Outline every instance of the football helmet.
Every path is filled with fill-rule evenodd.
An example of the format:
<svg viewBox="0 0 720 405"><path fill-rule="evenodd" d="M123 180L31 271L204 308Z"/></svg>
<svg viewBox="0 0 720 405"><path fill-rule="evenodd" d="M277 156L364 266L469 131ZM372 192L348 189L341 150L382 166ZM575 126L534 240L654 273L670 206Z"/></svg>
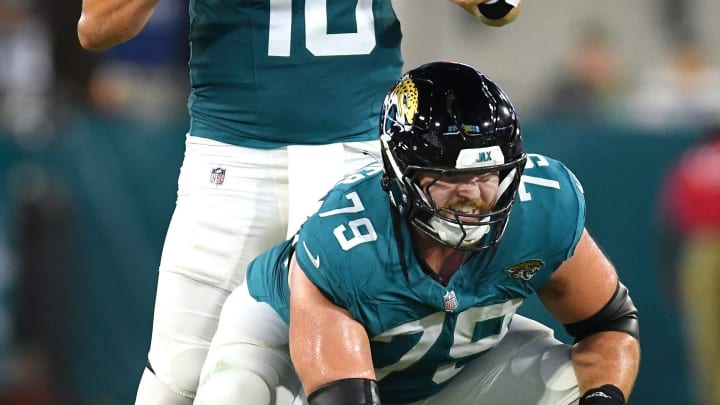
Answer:
<svg viewBox="0 0 720 405"><path fill-rule="evenodd" d="M526 159L521 132L515 111L509 99L497 84L471 66L452 62L432 62L405 73L386 95L382 109L380 121L381 149L384 167L383 187L388 191L393 204L412 226L441 244L463 250L479 250L495 245L503 234L520 181ZM487 213L471 214L436 205L429 190L438 180L450 176L485 173L499 173L499 185L494 205ZM422 187L419 178L430 173L436 179Z"/></svg>

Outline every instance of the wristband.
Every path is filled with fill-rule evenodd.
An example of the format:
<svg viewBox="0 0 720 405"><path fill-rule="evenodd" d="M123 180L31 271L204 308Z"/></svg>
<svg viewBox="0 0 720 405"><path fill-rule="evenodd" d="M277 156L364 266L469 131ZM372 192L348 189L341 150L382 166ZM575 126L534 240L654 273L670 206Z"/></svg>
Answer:
<svg viewBox="0 0 720 405"><path fill-rule="evenodd" d="M358 378L349 378L334 381L323 385L314 390L308 397L308 405L380 405L379 388L376 381L368 379Z"/></svg>
<svg viewBox="0 0 720 405"><path fill-rule="evenodd" d="M600 387L589 390L580 398L579 405L626 405L626 403L624 395L620 389L614 385L611 384L607 384Z"/></svg>

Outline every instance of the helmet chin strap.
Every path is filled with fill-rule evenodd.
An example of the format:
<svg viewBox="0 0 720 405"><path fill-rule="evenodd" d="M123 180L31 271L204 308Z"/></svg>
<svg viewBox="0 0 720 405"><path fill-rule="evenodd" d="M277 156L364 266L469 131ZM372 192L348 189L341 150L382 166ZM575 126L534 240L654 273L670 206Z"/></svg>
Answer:
<svg viewBox="0 0 720 405"><path fill-rule="evenodd" d="M476 241L480 239L488 233L491 228L487 225L473 225L463 224L462 227L458 224L441 218L434 215L427 223L438 235L439 239L451 245L463 247L471 245ZM463 238L463 229L465 235ZM486 220L487 218L482 219Z"/></svg>

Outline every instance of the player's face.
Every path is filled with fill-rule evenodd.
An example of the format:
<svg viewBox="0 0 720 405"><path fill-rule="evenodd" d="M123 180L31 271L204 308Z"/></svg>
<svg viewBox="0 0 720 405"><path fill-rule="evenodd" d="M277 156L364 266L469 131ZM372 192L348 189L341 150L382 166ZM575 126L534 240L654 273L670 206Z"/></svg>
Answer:
<svg viewBox="0 0 720 405"><path fill-rule="evenodd" d="M420 185L428 194L438 208L443 208L454 211L473 215L473 217L465 217L461 215L457 218L462 221L473 222L479 221L479 217L475 216L490 212L495 204L497 198L499 185L499 172L491 172L491 173L444 176L436 181L437 175L429 174L420 176ZM451 213L444 212L441 214L451 218Z"/></svg>

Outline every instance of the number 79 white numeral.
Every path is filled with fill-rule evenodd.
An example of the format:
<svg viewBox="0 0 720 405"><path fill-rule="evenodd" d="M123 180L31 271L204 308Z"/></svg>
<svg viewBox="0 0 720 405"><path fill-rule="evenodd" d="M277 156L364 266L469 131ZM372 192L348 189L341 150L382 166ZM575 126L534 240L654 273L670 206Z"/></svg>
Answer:
<svg viewBox="0 0 720 405"><path fill-rule="evenodd" d="M371 221L367 218L359 218L348 222L349 229L350 233L350 237L346 237L346 232L348 231L348 227L342 224L333 229L333 233L343 250L347 251L360 244L377 240L377 234ZM346 213L356 213L366 210L361 201L357 192L351 192L345 196L352 204L351 206L318 213L318 217L326 217Z"/></svg>

